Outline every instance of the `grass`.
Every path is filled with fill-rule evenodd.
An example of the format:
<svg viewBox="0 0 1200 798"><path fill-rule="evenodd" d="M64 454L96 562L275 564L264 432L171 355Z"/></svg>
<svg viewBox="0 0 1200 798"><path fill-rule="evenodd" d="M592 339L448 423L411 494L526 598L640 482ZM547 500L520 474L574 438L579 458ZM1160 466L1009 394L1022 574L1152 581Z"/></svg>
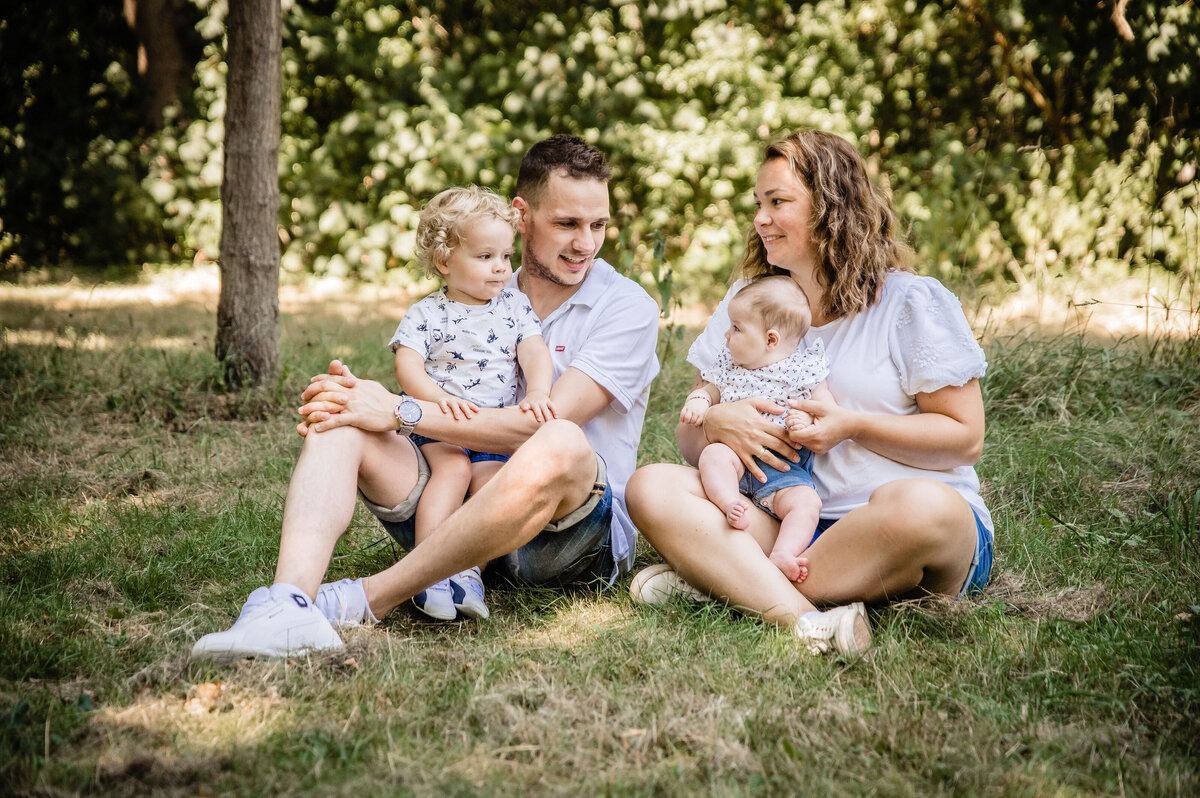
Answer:
<svg viewBox="0 0 1200 798"><path fill-rule="evenodd" d="M676 795L1194 795L1200 783L1200 336L1151 333L1114 340L988 321L982 334L991 366L984 387L990 429L979 471L998 526L995 580L979 599L957 603L929 600L872 610L876 647L859 663L802 656L787 635L713 605L635 608L620 583L611 595L506 588L490 591L491 621L444 627L397 610L379 628L350 632L344 652L284 662L190 663L185 654L196 636L229 624L246 593L271 577L286 480L299 444L290 410L306 377L337 355L367 376L387 377L384 341L403 308L376 295L309 300L284 296L284 375L277 385L232 397L221 392L210 352L216 296L204 291L159 298L150 287L5 288L0 295L0 372L5 398L0 413L0 781L7 795L223 794ZM694 330L677 328L662 336L663 373L655 386L641 452L642 462L677 459L672 434L677 405L692 376L682 359ZM358 574L391 563L397 553L361 511L337 551L330 576Z"/></svg>

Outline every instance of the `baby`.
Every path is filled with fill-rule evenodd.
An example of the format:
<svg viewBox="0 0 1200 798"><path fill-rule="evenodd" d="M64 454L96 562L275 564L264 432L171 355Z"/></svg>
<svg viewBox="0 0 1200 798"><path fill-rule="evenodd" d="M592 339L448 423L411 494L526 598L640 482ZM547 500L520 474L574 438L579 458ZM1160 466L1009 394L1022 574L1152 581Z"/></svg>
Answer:
<svg viewBox="0 0 1200 798"><path fill-rule="evenodd" d="M457 420L470 417L482 407L497 408L519 403L518 368L527 388L519 406L542 422L556 416L549 395L553 373L550 354L541 336L540 323L524 295L509 288L516 212L495 194L475 186L446 189L434 197L422 211L417 232L417 259L430 273L444 278L445 287L411 306L388 344L395 354L395 374L405 395L440 404L442 412ZM509 456L473 451L413 434L413 439L429 463L431 473L415 514L415 539L418 544L496 473ZM488 618L478 566L434 585L412 599L425 615L449 621L458 616Z"/></svg>
<svg viewBox="0 0 1200 798"><path fill-rule="evenodd" d="M712 404L760 396L786 407L788 399L831 398L824 382L829 370L821 340L801 351L799 344L811 325L811 312L804 291L787 275L761 277L742 288L729 302L730 326L726 333L726 349L719 354L715 367L700 374L705 384L689 393L680 415L681 422L699 427ZM799 582L807 578L807 566L801 555L812 540L822 506L812 478L813 454L805 448L795 449L802 458L784 473L756 460L768 479L760 484L728 445L712 442L703 449L698 462L702 485L708 498L725 513L729 524L736 529L748 529L750 500L780 522L779 532L769 558L792 581ZM793 409L779 416L767 416L785 429L789 418L798 429L813 423L809 415Z"/></svg>

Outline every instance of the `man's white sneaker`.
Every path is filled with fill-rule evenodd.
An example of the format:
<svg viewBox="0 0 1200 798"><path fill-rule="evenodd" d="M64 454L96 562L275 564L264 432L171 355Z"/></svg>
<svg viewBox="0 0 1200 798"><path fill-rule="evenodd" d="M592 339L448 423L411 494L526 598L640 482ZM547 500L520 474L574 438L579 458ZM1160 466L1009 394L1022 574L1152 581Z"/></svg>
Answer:
<svg viewBox="0 0 1200 798"><path fill-rule="evenodd" d="M219 660L229 660L252 657L283 657L317 651L343 648L343 643L326 618L312 603L304 592L291 585L280 583L270 587L264 596L262 587L252 593L237 620L229 630L205 635L196 642L191 653L192 658L211 658Z"/></svg>
<svg viewBox="0 0 1200 798"><path fill-rule="evenodd" d="M449 578L453 605L458 614L467 618L485 620L491 615L484 600L484 588L480 568L474 567Z"/></svg>
<svg viewBox="0 0 1200 798"><path fill-rule="evenodd" d="M454 620L457 615L448 578L433 585L413 597L412 602L421 612L430 617L439 620Z"/></svg>
<svg viewBox="0 0 1200 798"><path fill-rule="evenodd" d="M333 583L325 583L320 586L314 602L315 606L330 622L336 628L350 627L361 625L373 625L379 622L370 609L362 579L351 580L347 578Z"/></svg>
<svg viewBox="0 0 1200 798"><path fill-rule="evenodd" d="M709 596L687 583L667 563L659 563L643 569L636 574L630 584L630 595L635 603L651 605L661 605L669 602L677 596L688 600L702 602L712 600Z"/></svg>
<svg viewBox="0 0 1200 798"><path fill-rule="evenodd" d="M850 656L858 655L866 651L871 645L871 635L864 606L860 601L852 604L838 607L822 612L813 611L802 616L793 627L796 635L811 653L819 654L835 651L840 654Z"/></svg>

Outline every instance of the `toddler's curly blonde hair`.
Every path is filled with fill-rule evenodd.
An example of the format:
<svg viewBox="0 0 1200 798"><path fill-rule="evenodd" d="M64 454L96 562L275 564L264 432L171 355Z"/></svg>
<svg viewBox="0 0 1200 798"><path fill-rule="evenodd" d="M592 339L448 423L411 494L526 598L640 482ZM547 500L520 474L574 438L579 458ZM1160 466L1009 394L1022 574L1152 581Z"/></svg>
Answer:
<svg viewBox="0 0 1200 798"><path fill-rule="evenodd" d="M426 272L435 277L441 276L437 269L437 264L446 262L452 251L462 240L464 226L481 217L492 217L515 227L519 213L492 191L473 185L463 187L455 187L444 190L432 198L421 213L416 236L416 255L418 262Z"/></svg>

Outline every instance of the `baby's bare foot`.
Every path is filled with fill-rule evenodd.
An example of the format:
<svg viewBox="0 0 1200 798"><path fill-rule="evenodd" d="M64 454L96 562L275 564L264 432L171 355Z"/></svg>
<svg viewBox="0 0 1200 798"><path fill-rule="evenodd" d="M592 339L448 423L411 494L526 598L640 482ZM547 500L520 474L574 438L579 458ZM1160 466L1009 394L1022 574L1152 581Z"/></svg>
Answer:
<svg viewBox="0 0 1200 798"><path fill-rule="evenodd" d="M800 583L808 577L808 563L807 558L797 556L778 551L773 551L769 558L790 581Z"/></svg>
<svg viewBox="0 0 1200 798"><path fill-rule="evenodd" d="M796 584L805 581L809 573L808 559L804 557L798 557L796 563L799 570L799 576L793 580Z"/></svg>
<svg viewBox="0 0 1200 798"><path fill-rule="evenodd" d="M750 508L749 502L744 498L740 498L726 508L726 514L728 522L734 529L744 530L748 528L750 519L747 513Z"/></svg>

